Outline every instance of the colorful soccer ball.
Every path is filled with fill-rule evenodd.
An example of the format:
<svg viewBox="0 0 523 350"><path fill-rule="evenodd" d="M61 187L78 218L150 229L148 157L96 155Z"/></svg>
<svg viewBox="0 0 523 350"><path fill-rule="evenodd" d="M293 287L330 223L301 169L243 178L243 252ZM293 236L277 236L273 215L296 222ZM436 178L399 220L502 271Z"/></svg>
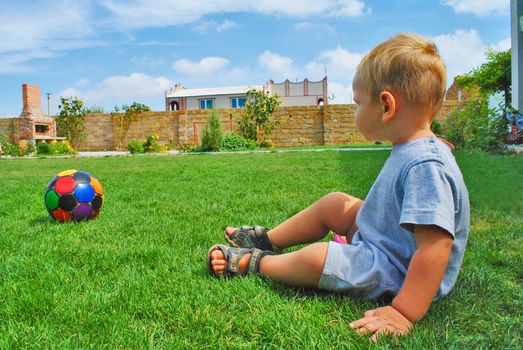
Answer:
<svg viewBox="0 0 523 350"><path fill-rule="evenodd" d="M97 179L89 173L79 170L67 170L61 172L50 181L45 192L45 204L48 211L52 218L60 222L80 221L85 220L92 219L98 216L103 205L104 200L102 187Z"/></svg>

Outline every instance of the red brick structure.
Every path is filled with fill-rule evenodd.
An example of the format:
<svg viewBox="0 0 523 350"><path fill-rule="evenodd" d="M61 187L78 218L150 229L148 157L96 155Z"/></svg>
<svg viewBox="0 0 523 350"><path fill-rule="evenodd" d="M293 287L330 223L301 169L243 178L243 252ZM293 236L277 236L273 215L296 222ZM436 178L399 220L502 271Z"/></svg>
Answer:
<svg viewBox="0 0 523 350"><path fill-rule="evenodd" d="M34 140L35 142L52 140L56 139L56 125L54 119L48 116L41 108L41 94L39 86L30 84L22 84L23 104L23 109L19 118L19 122L16 135L15 136L16 141L27 140Z"/></svg>

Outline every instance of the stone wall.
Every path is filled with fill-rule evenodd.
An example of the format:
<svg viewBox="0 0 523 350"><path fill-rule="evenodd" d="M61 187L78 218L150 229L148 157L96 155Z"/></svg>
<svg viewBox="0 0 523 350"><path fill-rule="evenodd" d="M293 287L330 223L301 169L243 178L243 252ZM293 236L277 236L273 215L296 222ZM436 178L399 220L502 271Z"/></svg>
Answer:
<svg viewBox="0 0 523 350"><path fill-rule="evenodd" d="M9 137L10 141L14 141L12 140L13 132L13 119L15 118L0 118L0 132L7 135Z"/></svg>
<svg viewBox="0 0 523 350"><path fill-rule="evenodd" d="M123 115L97 114L87 115L85 120L86 138L80 147L81 151L98 151L125 150L131 140L144 140L151 134L158 135L160 144L191 145L201 144L202 131L208 116L209 110L184 110L180 111L156 112L141 113L127 120ZM325 105L320 109L315 106L278 107L273 116L281 120L281 124L266 139L271 141L277 147L288 147L318 145L355 144L367 142L357 129L354 122L355 105ZM223 127L226 132L237 131L235 116L239 116L244 109L221 109ZM14 141L18 142L19 118L0 119L0 128ZM446 100L437 118L442 119L452 111L463 107L465 101Z"/></svg>

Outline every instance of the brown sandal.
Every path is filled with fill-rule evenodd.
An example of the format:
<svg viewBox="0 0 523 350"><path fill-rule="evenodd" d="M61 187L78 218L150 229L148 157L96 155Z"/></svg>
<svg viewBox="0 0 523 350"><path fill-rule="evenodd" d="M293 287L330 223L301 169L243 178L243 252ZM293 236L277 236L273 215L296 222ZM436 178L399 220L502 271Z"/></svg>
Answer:
<svg viewBox="0 0 523 350"><path fill-rule="evenodd" d="M233 247L242 248L255 248L266 251L270 251L276 253L281 253L282 250L273 245L270 241L268 237L267 233L270 229L256 225L254 227L248 226L243 226L233 232L229 235L224 231L224 235L226 239Z"/></svg>
<svg viewBox="0 0 523 350"><path fill-rule="evenodd" d="M259 272L259 265L261 258L267 255L272 255L273 253L269 251L265 251L254 248L249 249L245 248L236 248L220 244L216 244L209 249L207 255L207 266L210 273L214 276L219 276L214 273L211 262L211 254L213 251L220 250L224 254L224 258L226 261L226 266L223 276L231 276L242 275L239 270L239 263L242 257L246 254L251 254L247 273L255 274Z"/></svg>

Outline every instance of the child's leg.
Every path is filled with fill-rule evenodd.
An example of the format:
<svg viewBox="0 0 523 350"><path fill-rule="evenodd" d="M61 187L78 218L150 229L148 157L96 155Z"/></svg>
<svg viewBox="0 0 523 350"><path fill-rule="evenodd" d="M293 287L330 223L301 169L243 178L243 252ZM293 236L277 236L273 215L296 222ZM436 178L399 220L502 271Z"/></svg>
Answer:
<svg viewBox="0 0 523 350"><path fill-rule="evenodd" d="M347 236L347 242L350 243L352 236L357 229L355 222L356 215L363 202L363 201L355 197L339 192L334 192L326 195L310 206L287 220L268 232L269 239L273 245L282 249L291 246L299 244L315 242L325 237L329 231L333 231L339 235L343 236ZM229 234L233 232L235 228L227 228L226 233Z"/></svg>
<svg viewBox="0 0 523 350"><path fill-rule="evenodd" d="M260 261L259 271L261 275L268 277L276 281L284 283L289 285L301 287L317 287L322 273L327 253L328 243L315 243L294 252L278 255L268 255L263 257ZM215 274L219 275L223 273L226 265L223 252L216 250L211 253L211 261ZM247 273L250 254L247 254L240 259L239 268L241 273Z"/></svg>

